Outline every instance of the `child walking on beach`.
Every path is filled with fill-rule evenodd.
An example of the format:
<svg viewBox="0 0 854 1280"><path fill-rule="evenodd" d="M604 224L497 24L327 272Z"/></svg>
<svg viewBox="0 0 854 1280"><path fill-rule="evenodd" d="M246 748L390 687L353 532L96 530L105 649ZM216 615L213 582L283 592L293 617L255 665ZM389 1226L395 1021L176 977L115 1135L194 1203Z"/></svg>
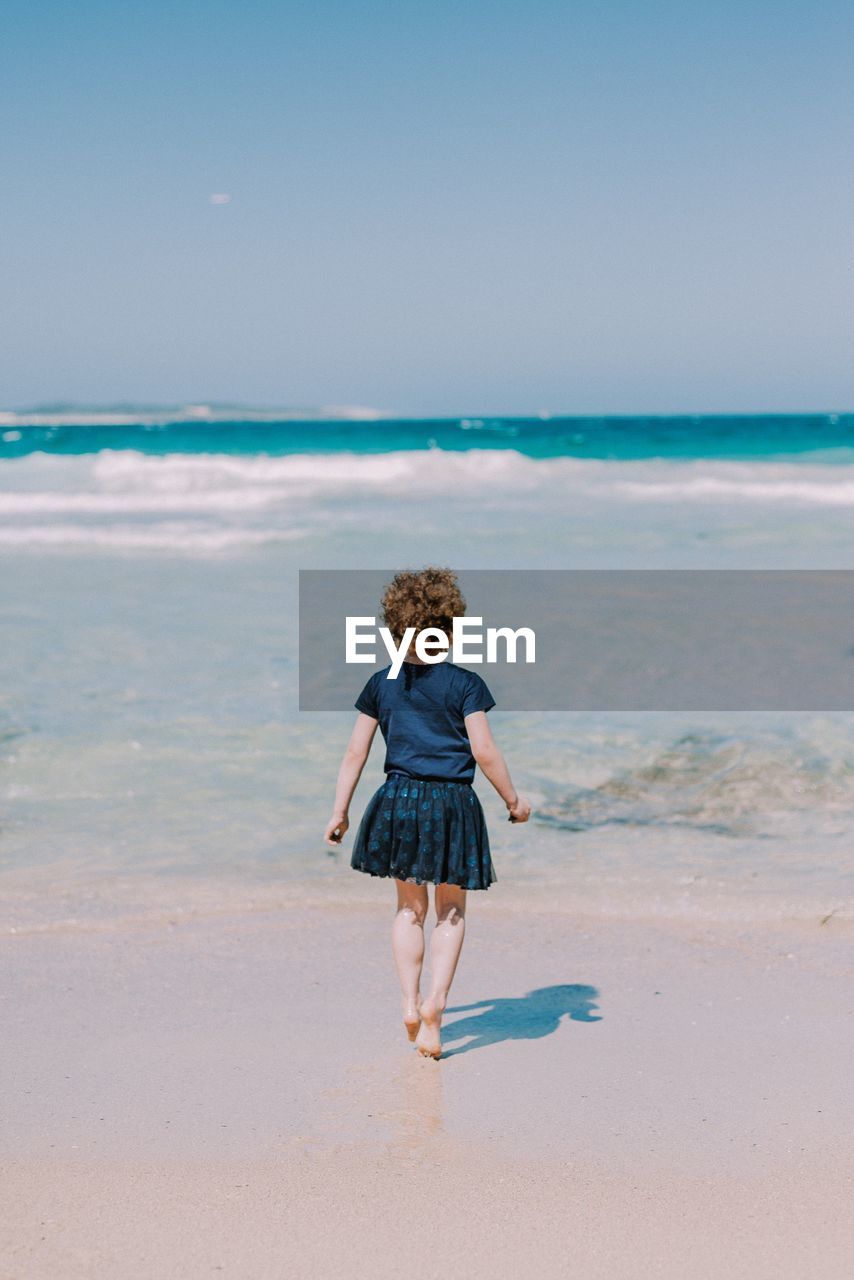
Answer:
<svg viewBox="0 0 854 1280"><path fill-rule="evenodd" d="M359 713L338 774L333 813L324 833L327 844L339 846L349 826L348 809L379 725L386 747L385 780L368 803L354 843L351 867L372 875L396 879L397 909L392 930L393 952L403 998L403 1018L408 1037L424 1057L441 1057L440 1023L463 944L467 891L486 889L496 880L482 808L472 785L476 763L505 802L511 822L526 822L531 806L517 794L502 755L492 737L486 714L495 704L483 678L448 661L424 664L411 646L396 679L388 679L390 666L373 674L355 703ZM453 618L465 615L465 603L454 574L446 569L399 572L384 592L383 620L399 647L408 628L435 629L450 639ZM427 882L435 885L436 922L430 946L431 984L429 994L422 1000L420 982L425 946L423 928L428 906Z"/></svg>

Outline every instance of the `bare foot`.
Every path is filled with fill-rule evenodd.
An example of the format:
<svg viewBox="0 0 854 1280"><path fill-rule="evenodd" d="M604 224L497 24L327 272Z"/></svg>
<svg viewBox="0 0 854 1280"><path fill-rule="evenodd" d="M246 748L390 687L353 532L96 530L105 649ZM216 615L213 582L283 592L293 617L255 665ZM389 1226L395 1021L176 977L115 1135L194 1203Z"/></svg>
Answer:
<svg viewBox="0 0 854 1280"><path fill-rule="evenodd" d="M415 1005L407 1007L404 1012L403 1022L409 1041L414 1043L421 1024L421 1019L418 1009L418 1003L416 999Z"/></svg>
<svg viewBox="0 0 854 1280"><path fill-rule="evenodd" d="M439 1060L442 1050L440 1032L442 1014L434 997L427 997L420 1006L421 1026L415 1039L415 1047L422 1056Z"/></svg>

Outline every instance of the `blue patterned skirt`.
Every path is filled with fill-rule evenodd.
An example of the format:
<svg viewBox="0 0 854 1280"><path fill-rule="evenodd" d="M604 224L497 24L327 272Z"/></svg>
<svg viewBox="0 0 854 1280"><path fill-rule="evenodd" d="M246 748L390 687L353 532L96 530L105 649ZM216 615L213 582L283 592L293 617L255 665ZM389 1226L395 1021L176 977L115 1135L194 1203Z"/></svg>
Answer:
<svg viewBox="0 0 854 1280"><path fill-rule="evenodd" d="M497 878L492 862L484 814L477 795L469 783L411 778L402 774L390 773L368 803L357 833L351 860L352 868L376 876L391 877L420 884L427 882L452 884L468 889L487 889Z"/></svg>

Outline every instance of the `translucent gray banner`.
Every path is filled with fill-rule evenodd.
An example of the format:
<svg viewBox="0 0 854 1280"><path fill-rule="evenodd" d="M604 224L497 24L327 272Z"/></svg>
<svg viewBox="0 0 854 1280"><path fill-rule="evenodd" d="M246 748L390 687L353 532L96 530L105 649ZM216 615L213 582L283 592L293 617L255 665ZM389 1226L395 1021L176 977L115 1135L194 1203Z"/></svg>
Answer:
<svg viewBox="0 0 854 1280"><path fill-rule="evenodd" d="M650 570L471 570L458 573L469 617L480 617L485 640L487 628L531 628L536 635L535 662L526 663L524 644L519 644L516 663L459 662L483 676L502 710L808 711L854 710L854 571ZM345 660L346 617L376 618L377 630L382 623L380 599L395 571L301 570L299 692L301 710L348 710L371 673L389 664L389 656L378 635L372 664L348 664Z"/></svg>

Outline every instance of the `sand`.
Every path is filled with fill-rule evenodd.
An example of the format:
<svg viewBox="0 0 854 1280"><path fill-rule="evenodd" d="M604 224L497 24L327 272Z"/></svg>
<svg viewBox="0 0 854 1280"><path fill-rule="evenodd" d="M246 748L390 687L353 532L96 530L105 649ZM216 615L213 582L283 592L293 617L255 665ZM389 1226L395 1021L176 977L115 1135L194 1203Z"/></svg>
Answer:
<svg viewBox="0 0 854 1280"><path fill-rule="evenodd" d="M1 1273L5 1280L233 1277L397 1277L403 1275L638 1277L849 1280L854 1271L854 1104L850 1082L854 1032L853 933L846 922L763 928L595 919L560 910L532 915L474 895L441 1063L420 1060L408 1045L399 1018L388 938L389 886L377 882L375 900L214 915L26 931L2 938L4 989Z"/></svg>

